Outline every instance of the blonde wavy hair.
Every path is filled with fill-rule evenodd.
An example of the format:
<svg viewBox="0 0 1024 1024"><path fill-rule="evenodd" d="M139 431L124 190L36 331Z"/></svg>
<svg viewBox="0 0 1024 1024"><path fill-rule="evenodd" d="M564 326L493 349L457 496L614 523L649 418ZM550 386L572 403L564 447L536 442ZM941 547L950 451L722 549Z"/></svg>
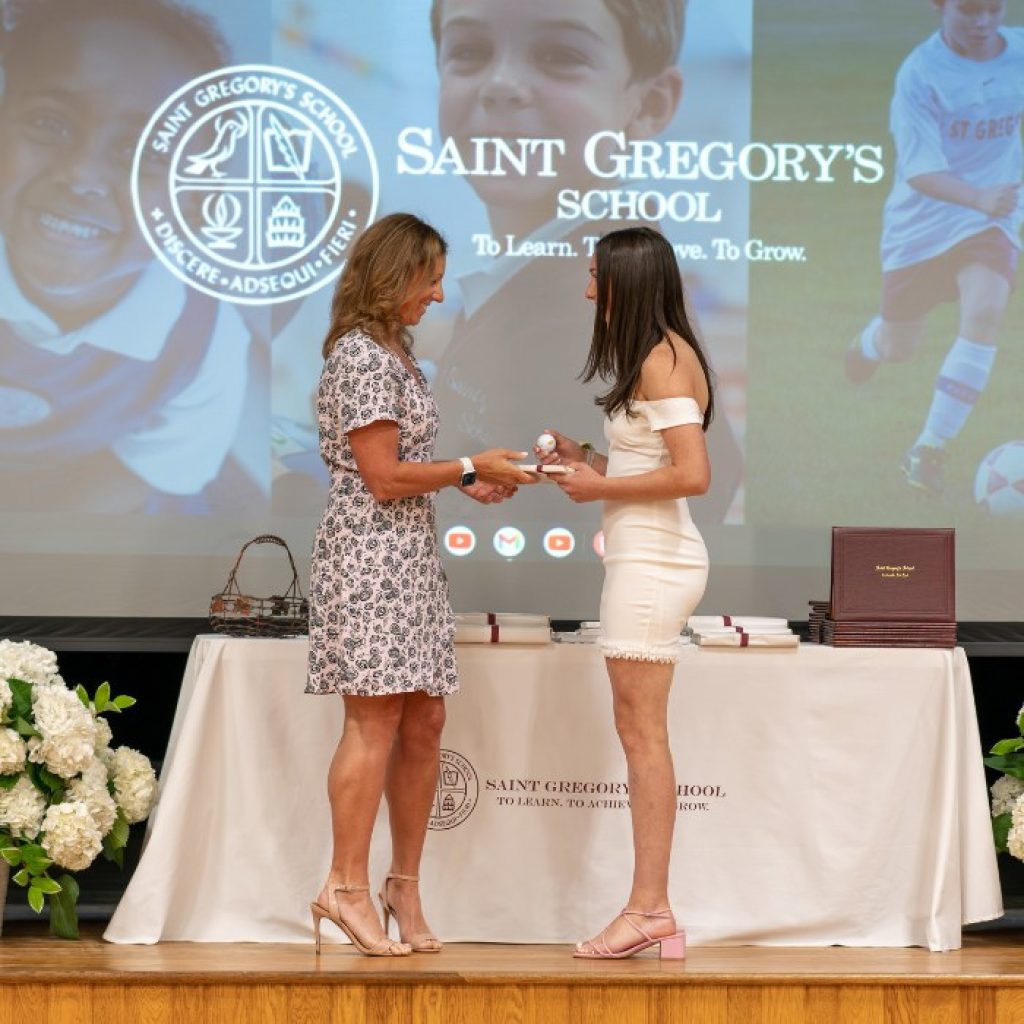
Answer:
<svg viewBox="0 0 1024 1024"><path fill-rule="evenodd" d="M395 213L384 217L374 223L358 238L335 288L332 300L330 324L322 348L324 359L329 356L338 340L345 334L356 329L364 331L380 344L396 333L407 351L411 348L411 334L401 321L400 307L414 282L432 273L438 262L447 252L447 243L437 230L415 216L407 213Z"/></svg>

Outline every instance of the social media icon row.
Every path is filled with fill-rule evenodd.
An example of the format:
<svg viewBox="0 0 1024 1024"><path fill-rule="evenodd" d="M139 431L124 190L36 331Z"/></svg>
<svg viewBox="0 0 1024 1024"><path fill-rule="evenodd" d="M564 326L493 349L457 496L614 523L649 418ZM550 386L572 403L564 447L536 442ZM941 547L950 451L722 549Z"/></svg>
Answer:
<svg viewBox="0 0 1024 1024"><path fill-rule="evenodd" d="M512 559L523 553L526 547L526 538L522 531L512 525L497 529L492 539L493 548L498 555ZM553 527L544 534L541 544L545 553L554 558L563 558L572 554L576 547L576 538L570 530L562 527ZM477 535L469 526L457 525L448 529L444 536L444 544L447 551L454 556L463 557L471 554L477 547ZM600 558L604 555L604 534L599 531L593 539L593 549Z"/></svg>

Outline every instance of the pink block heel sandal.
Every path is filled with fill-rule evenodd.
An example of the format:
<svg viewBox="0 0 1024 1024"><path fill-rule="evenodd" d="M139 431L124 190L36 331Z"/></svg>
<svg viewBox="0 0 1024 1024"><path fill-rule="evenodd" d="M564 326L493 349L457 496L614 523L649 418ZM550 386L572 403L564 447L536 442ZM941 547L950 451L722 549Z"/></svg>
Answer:
<svg viewBox="0 0 1024 1024"><path fill-rule="evenodd" d="M660 958L679 960L686 959L686 937L684 929L666 936L653 937L639 924L632 918L651 919L673 919L671 908L655 912L641 912L626 908L619 915L640 937L640 941L623 949L613 950L606 942L607 927L596 939L578 943L573 953L573 957L596 959L621 959L630 957L655 945L659 945Z"/></svg>

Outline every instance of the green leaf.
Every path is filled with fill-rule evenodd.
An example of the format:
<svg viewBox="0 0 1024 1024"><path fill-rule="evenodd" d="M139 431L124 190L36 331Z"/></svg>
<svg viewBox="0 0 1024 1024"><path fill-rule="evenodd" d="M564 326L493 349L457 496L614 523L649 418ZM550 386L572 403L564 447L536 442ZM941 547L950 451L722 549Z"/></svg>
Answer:
<svg viewBox="0 0 1024 1024"><path fill-rule="evenodd" d="M24 844L20 849L22 861L27 869L34 875L39 875L43 873L52 865L52 861L47 857L44 848L37 843Z"/></svg>
<svg viewBox="0 0 1024 1024"><path fill-rule="evenodd" d="M45 895L53 895L61 892L62 888L60 884L48 876L41 876L33 881L32 885Z"/></svg>
<svg viewBox="0 0 1024 1024"><path fill-rule="evenodd" d="M42 781L40 774L40 765L34 762L28 761L25 766L25 774L36 788L45 795L48 795L48 789Z"/></svg>
<svg viewBox="0 0 1024 1024"><path fill-rule="evenodd" d="M108 682L103 682L97 689L93 701L94 706L97 713L101 713L107 708L110 698L111 689Z"/></svg>
<svg viewBox="0 0 1024 1024"><path fill-rule="evenodd" d="M131 827L120 808L114 823L110 831L104 839L105 844L109 843L110 848L113 850L123 849L127 844Z"/></svg>
<svg viewBox="0 0 1024 1024"><path fill-rule="evenodd" d="M16 785L21 773L10 775L0 776L0 790L10 790Z"/></svg>
<svg viewBox="0 0 1024 1024"><path fill-rule="evenodd" d="M15 730L23 737L38 737L42 735L29 723L25 717L19 715L15 721Z"/></svg>
<svg viewBox="0 0 1024 1024"><path fill-rule="evenodd" d="M61 888L61 892L50 897L50 932L59 937L69 939L75 939L79 938L77 911L76 907L79 894L79 887L75 879L71 875L65 874L58 879Z"/></svg>
<svg viewBox="0 0 1024 1024"><path fill-rule="evenodd" d="M26 869L23 868L12 876L12 881L23 887L27 885L30 879L30 875Z"/></svg>
<svg viewBox="0 0 1024 1024"><path fill-rule="evenodd" d="M84 706L91 709L90 699L86 690L80 683L75 689L75 692Z"/></svg>
<svg viewBox="0 0 1024 1024"><path fill-rule="evenodd" d="M1006 852L1007 848L1007 836L1012 824L1012 814L1008 812L992 817L993 836L997 852L1000 853Z"/></svg>
<svg viewBox="0 0 1024 1024"><path fill-rule="evenodd" d="M991 756L983 759L983 763L994 770L1007 774L1024 781L1024 758L1018 753L1013 754Z"/></svg>
<svg viewBox="0 0 1024 1024"><path fill-rule="evenodd" d="M25 772L36 788L46 796L49 803L57 803L62 802L65 790L64 781L52 773L42 765L30 761L26 766Z"/></svg>
<svg viewBox="0 0 1024 1024"><path fill-rule="evenodd" d="M136 698L126 695L122 695L115 697L112 703L119 711L134 706L137 702Z"/></svg>
<svg viewBox="0 0 1024 1024"><path fill-rule="evenodd" d="M990 753L994 755L1003 755L1012 753L1021 749L1024 745L1024 738L1017 738L1015 739L1009 739L1001 740L992 747Z"/></svg>
<svg viewBox="0 0 1024 1024"><path fill-rule="evenodd" d="M45 902L43 893L34 885L28 889L28 902L30 906L37 914L41 912Z"/></svg>
<svg viewBox="0 0 1024 1024"><path fill-rule="evenodd" d="M16 679L8 679L12 695L12 709L15 718L21 717L27 719L32 718L32 687L28 682Z"/></svg>
<svg viewBox="0 0 1024 1024"><path fill-rule="evenodd" d="M22 863L22 857L20 849L14 846L10 846L0 849L0 855L9 866L15 867Z"/></svg>
<svg viewBox="0 0 1024 1024"><path fill-rule="evenodd" d="M65 783L66 782L43 766L39 766L39 773L40 780L52 794L52 803L58 803L62 802L65 791Z"/></svg>
<svg viewBox="0 0 1024 1024"><path fill-rule="evenodd" d="M124 865L124 848L118 848L116 849L110 848L105 837L103 844L103 848L102 852L105 859L114 864L123 871Z"/></svg>

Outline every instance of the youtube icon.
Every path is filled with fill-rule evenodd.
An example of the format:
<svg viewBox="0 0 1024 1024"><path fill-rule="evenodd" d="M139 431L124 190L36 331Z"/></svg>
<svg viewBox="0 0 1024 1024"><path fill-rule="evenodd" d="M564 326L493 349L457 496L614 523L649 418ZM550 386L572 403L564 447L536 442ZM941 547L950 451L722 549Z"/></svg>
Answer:
<svg viewBox="0 0 1024 1024"><path fill-rule="evenodd" d="M575 539L573 534L567 529L560 527L554 527L544 535L543 544L545 552L550 556L556 558L563 558L571 554L575 547Z"/></svg>
<svg viewBox="0 0 1024 1024"><path fill-rule="evenodd" d="M451 554L457 557L462 557L470 554L476 546L476 536L468 526L458 525L448 529L443 537L446 550Z"/></svg>

